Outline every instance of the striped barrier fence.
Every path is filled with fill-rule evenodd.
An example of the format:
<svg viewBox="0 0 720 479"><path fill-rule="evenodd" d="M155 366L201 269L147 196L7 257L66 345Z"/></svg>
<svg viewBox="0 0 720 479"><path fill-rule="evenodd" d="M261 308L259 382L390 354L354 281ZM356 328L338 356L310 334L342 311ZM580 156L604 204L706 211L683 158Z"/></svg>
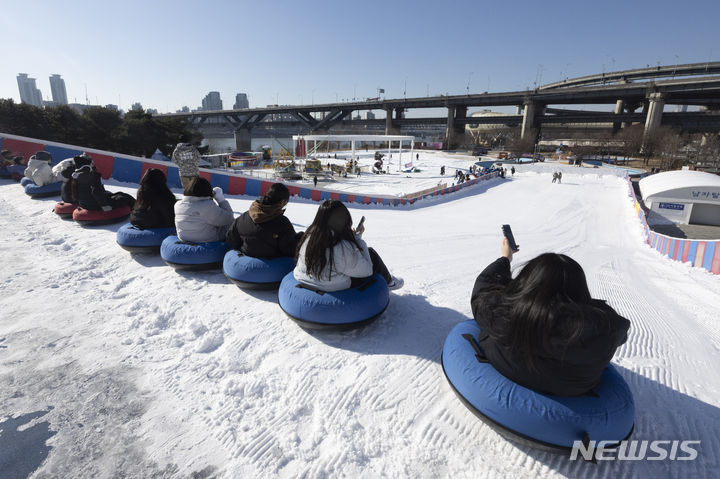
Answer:
<svg viewBox="0 0 720 479"><path fill-rule="evenodd" d="M66 144L0 133L0 148L9 150L14 154L27 158L39 151L44 150L52 155L53 165L63 160L86 152L92 157L98 171L104 179L112 178L118 181L138 184L148 168L158 168L166 174L168 186L178 188L182 187L177 166L170 162L121 154ZM345 203L368 204L392 206L411 205L422 199L448 194L476 185L496 177L499 173L493 172L462 184L425 191L409 198L384 195L369 195L305 187L286 183L291 195L319 202L329 199L335 199ZM239 173L200 168L199 175L207 179L213 187L220 187L228 195L244 195L256 198L263 195L274 182Z"/></svg>
<svg viewBox="0 0 720 479"><path fill-rule="evenodd" d="M637 199L629 176L627 176L629 195L633 201L636 213L642 224L646 243L665 256L673 260L683 262L689 262L695 267L702 268L714 274L720 274L720 240L699 240L670 237L653 231L648 225L644 211Z"/></svg>

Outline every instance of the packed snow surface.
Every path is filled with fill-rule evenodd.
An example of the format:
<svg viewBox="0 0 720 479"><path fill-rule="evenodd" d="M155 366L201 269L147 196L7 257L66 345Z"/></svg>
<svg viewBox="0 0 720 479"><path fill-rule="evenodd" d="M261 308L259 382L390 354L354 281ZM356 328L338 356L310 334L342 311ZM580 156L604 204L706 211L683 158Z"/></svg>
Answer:
<svg viewBox="0 0 720 479"><path fill-rule="evenodd" d="M624 180L592 169L565 169L561 184L551 184L553 165L521 167L514 177L492 180L451 195L405 207L350 206L355 222L366 215L364 239L379 252L393 273L404 278L406 286L392 294L388 310L372 325L350 333L305 331L281 312L274 292L244 292L226 280L221 271L177 273L156 256L134 256L118 247L114 235L121 224L86 228L58 218L50 211L56 199L30 199L14 181L0 180L0 241L2 258L0 308L0 477L225 477L229 478L442 477L717 477L720 453L720 322L720 277L667 259L646 245ZM476 275L499 255L502 223L510 223L521 249L513 261L513 268L547 250L568 254L584 266L593 296L606 300L632 322L629 338L613 360L635 396L637 412L634 440L700 440L697 461L578 462L506 441L463 406L447 384L439 362L444 339L456 323L472 318L469 297ZM304 230L314 217L318 204L294 199L285 212L298 230ZM425 165L437 176L442 163L454 174L453 158L420 153ZM236 215L246 210L253 198L229 197ZM107 189L135 193L136 186L109 181ZM391 173L383 181L400 183L402 191L415 189Z"/></svg>

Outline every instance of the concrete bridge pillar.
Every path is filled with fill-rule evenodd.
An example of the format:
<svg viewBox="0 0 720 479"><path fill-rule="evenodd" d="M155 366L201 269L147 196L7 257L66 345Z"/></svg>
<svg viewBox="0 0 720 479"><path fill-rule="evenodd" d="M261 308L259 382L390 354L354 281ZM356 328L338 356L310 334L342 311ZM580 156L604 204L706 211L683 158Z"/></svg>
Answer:
<svg viewBox="0 0 720 479"><path fill-rule="evenodd" d="M454 123L455 115L455 106L451 104L448 108L448 113L446 126L445 149L453 149L455 142L455 121Z"/></svg>
<svg viewBox="0 0 720 479"><path fill-rule="evenodd" d="M385 108L386 116L386 124L385 135L390 135L397 134L397 129L393 122L393 109L389 107Z"/></svg>
<svg viewBox="0 0 720 479"><path fill-rule="evenodd" d="M616 101L615 113L616 115L621 114L624 112L624 100L621 99ZM625 127L625 123L618 122L614 122L613 125L613 133L615 133L620 130L620 129Z"/></svg>
<svg viewBox="0 0 720 479"><path fill-rule="evenodd" d="M661 125L662 119L662 115L665 102L665 98L663 94L659 93L650 93L645 125L644 134L647 135L653 132Z"/></svg>
<svg viewBox="0 0 720 479"><path fill-rule="evenodd" d="M516 115L519 115L523 113L523 109L522 105L517 105L516 108Z"/></svg>
<svg viewBox="0 0 720 479"><path fill-rule="evenodd" d="M239 128L234 131L234 135L237 151L251 151L251 128Z"/></svg>
<svg viewBox="0 0 720 479"><path fill-rule="evenodd" d="M537 104L531 101L527 101L524 105L524 112L522 125L521 132L521 137L522 139L526 138L535 127L535 117L537 108Z"/></svg>

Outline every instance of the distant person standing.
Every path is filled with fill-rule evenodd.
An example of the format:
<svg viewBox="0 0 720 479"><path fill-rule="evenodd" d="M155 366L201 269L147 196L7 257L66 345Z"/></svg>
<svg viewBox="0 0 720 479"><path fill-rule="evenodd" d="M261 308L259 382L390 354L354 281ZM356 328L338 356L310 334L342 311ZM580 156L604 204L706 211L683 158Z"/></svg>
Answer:
<svg viewBox="0 0 720 479"><path fill-rule="evenodd" d="M511 175L514 176L515 171L516 171L513 165L511 168Z"/></svg>
<svg viewBox="0 0 720 479"><path fill-rule="evenodd" d="M558 173L558 178L557 176L558 183L561 183L562 176L562 172L560 170Z"/></svg>
<svg viewBox="0 0 720 479"><path fill-rule="evenodd" d="M558 172L554 172L553 175L552 183L553 183L557 182L558 178Z"/></svg>
<svg viewBox="0 0 720 479"><path fill-rule="evenodd" d="M187 135L181 135L180 140L172 154L172 161L178 165L180 178L183 188L186 188L192 179L199 176L199 170L198 166L201 159L199 151L194 143L190 143Z"/></svg>
<svg viewBox="0 0 720 479"><path fill-rule="evenodd" d="M416 154L416 161L419 161L419 154L420 153Z"/></svg>
<svg viewBox="0 0 720 479"><path fill-rule="evenodd" d="M313 182L315 187L317 187L318 181L317 175L314 175L313 178Z"/></svg>
<svg viewBox="0 0 720 479"><path fill-rule="evenodd" d="M441 166L440 173L441 176L444 176L445 172L445 166L443 166L445 165Z"/></svg>

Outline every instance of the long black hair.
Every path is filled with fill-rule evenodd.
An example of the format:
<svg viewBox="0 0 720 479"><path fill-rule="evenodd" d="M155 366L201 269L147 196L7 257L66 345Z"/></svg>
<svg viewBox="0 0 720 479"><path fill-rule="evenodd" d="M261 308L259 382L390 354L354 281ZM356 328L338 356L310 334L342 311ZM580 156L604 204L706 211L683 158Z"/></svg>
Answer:
<svg viewBox="0 0 720 479"><path fill-rule="evenodd" d="M176 201L176 197L167 186L165 174L161 170L154 168L149 168L145 173L142 178L139 185L137 195L137 200L134 206L134 210L140 210L147 209L157 202L168 202L172 204Z"/></svg>
<svg viewBox="0 0 720 479"><path fill-rule="evenodd" d="M524 353L526 364L531 370L535 370L533 358L548 344L551 337L568 342L578 338L583 331L584 309L591 305L592 300L583 269L576 261L563 254L547 253L538 256L527 263L516 277L506 285L493 288L481 294L480 301L484 308L493 312L487 315L490 326L488 333L494 339L513 350Z"/></svg>
<svg viewBox="0 0 720 479"><path fill-rule="evenodd" d="M300 248L304 242L308 242L305 253L306 271L312 276L319 278L326 266L334 264L333 248L342 241L348 241L356 246L359 250L363 249L358 243L352 230L352 218L346 206L338 200L326 200L319 207L313 222L308 228L298 244L297 251L299 252Z"/></svg>

